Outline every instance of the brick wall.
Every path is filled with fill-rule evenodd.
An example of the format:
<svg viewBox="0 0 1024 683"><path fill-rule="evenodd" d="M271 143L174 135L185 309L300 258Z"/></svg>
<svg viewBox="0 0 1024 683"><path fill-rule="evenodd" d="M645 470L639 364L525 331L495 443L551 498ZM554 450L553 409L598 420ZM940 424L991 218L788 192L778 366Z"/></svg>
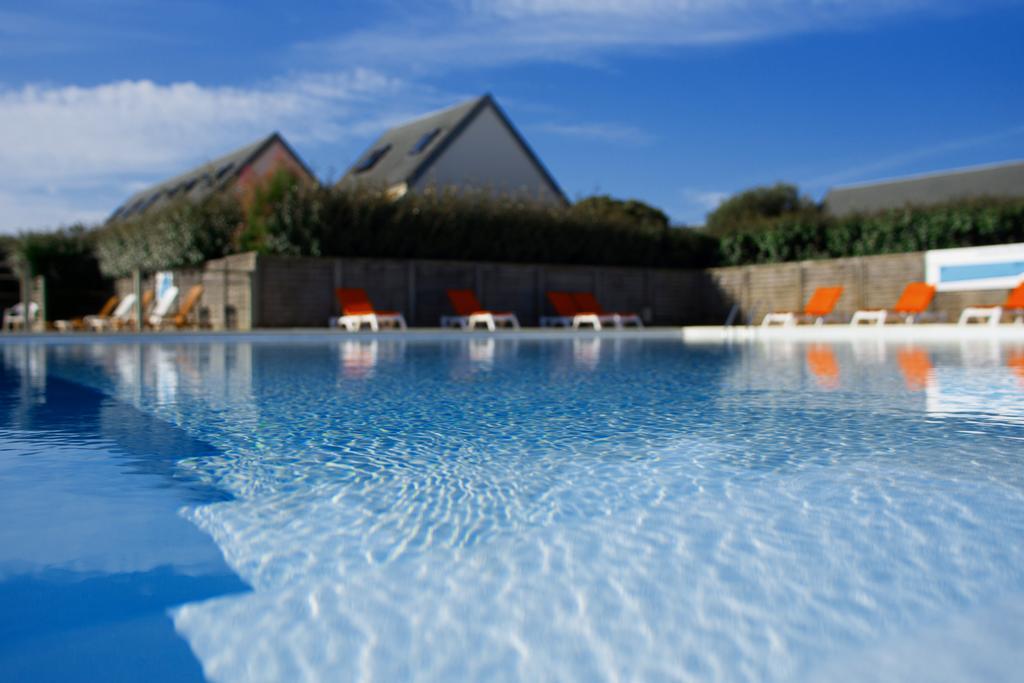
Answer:
<svg viewBox="0 0 1024 683"><path fill-rule="evenodd" d="M207 262L201 269L176 271L176 282L183 292L198 281L205 285L199 313L214 329L265 327L323 327L338 311L333 292L336 287L364 287L377 309L401 311L412 326L437 326L441 316L451 314L445 291L450 288L472 289L487 309L515 311L524 325L536 325L542 315L552 314L544 293L550 290L592 291L608 310L638 311L650 325L723 324L734 302L741 306L741 323L748 315L757 323L767 310L800 310L817 286L842 285L846 289L836 309L840 319L848 319L855 309L892 307L908 282L924 280L924 253L916 253L694 270L375 259L260 256L249 252ZM1008 291L939 292L930 309L954 322L965 305L1002 302ZM119 280L118 293L130 291L131 279Z"/></svg>
<svg viewBox="0 0 1024 683"><path fill-rule="evenodd" d="M258 326L322 326L338 311L333 292L336 287L364 287L377 309L401 311L412 326L437 326L441 316L451 314L446 289L463 288L475 291L483 306L493 310L515 311L523 325L536 325L541 316L551 314L544 293L551 290L594 292L608 310L637 311L653 324L679 324L688 316L701 316L704 298L700 284L708 278L698 271L677 271L650 269L601 267L371 259L333 259L260 256L257 272L259 299L256 316Z"/></svg>
<svg viewBox="0 0 1024 683"><path fill-rule="evenodd" d="M923 251L899 254L709 269L711 281L725 301L734 301L740 304L744 316L750 315L758 322L765 312L772 310L800 310L817 286L841 285L845 288L836 310L840 319L848 320L853 311L862 308L887 308L895 304L907 283L925 280L925 260ZM939 292L929 310L954 323L964 307L973 304L997 304L1005 299L1008 289L965 292Z"/></svg>

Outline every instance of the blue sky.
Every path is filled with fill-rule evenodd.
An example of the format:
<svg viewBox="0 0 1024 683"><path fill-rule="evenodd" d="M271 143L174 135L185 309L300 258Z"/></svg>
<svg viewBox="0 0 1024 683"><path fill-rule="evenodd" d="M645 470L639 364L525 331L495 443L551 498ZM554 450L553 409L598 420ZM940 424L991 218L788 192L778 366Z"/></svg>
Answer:
<svg viewBox="0 0 1024 683"><path fill-rule="evenodd" d="M491 92L572 199L599 192L646 201L665 210L675 221L697 225L721 197L753 185L789 180L816 199L833 185L1024 157L1024 2L991 0L457 0L281 3L261 1L3 0L0 9L0 232L101 220L132 192L279 129L322 179L337 178L384 127L485 92Z"/></svg>

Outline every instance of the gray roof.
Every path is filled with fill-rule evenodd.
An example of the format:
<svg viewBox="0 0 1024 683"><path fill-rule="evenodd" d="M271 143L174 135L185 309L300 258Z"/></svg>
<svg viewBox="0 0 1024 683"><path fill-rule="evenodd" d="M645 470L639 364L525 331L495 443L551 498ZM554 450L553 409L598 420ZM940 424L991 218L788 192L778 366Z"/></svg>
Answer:
<svg viewBox="0 0 1024 683"><path fill-rule="evenodd" d="M425 174L430 167L482 110L490 106L538 171L547 181L555 195L567 201L560 187L490 95L481 96L424 116L391 129L382 134L347 172L337 184L342 187L365 185L387 188L404 183L412 185ZM364 172L356 170L374 154L381 154L376 162ZM419 152L411 153L414 147L427 142Z"/></svg>
<svg viewBox="0 0 1024 683"><path fill-rule="evenodd" d="M962 199L989 197L1024 197L1024 161L1011 161L988 165L834 188L827 193L824 200L826 210L833 215L844 215L852 213L868 213L912 205L932 205Z"/></svg>
<svg viewBox="0 0 1024 683"><path fill-rule="evenodd" d="M271 135L170 179L138 191L113 212L107 222L139 215L176 199L185 198L195 201L199 201L229 186L239 175L244 168L275 141L280 141L312 178L312 173L278 133L274 131Z"/></svg>

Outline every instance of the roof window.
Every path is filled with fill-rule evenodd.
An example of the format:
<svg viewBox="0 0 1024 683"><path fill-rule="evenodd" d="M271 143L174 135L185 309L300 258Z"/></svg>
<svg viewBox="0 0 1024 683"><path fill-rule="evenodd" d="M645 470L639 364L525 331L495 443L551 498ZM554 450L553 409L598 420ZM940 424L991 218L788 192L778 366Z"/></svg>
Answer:
<svg viewBox="0 0 1024 683"><path fill-rule="evenodd" d="M441 131L440 127L432 130L425 133L409 151L409 156L414 156L423 152L435 139Z"/></svg>
<svg viewBox="0 0 1024 683"><path fill-rule="evenodd" d="M391 148L390 144L374 149L363 158L353 169L355 173L362 173L368 171L374 167L386 154Z"/></svg>
<svg viewBox="0 0 1024 683"><path fill-rule="evenodd" d="M219 169L216 174L216 180L219 180L224 177L227 173L231 171L234 166L234 162L229 162L231 163L226 164Z"/></svg>

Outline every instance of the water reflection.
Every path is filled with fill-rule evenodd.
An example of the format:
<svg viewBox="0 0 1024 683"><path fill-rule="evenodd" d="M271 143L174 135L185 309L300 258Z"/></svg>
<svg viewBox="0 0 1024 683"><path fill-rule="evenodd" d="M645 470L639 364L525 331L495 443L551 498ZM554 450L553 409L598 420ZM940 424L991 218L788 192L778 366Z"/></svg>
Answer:
<svg viewBox="0 0 1024 683"><path fill-rule="evenodd" d="M839 365L832 347L827 345L812 345L805 350L805 357L807 366L821 388L829 390L839 389L840 384L840 372Z"/></svg>
<svg viewBox="0 0 1024 683"><path fill-rule="evenodd" d="M345 340L341 342L339 349L340 351L342 376L348 379L371 379L374 375L377 364L380 345L378 341Z"/></svg>
<svg viewBox="0 0 1024 683"><path fill-rule="evenodd" d="M150 563L135 564L140 584L177 585L188 604L173 612L178 628L216 680L246 679L257 662L277 678L357 678L370 669L380 678L408 679L414 670L470 680L496 668L529 678L590 679L629 677L631 671L686 671L692 677L791 679L841 646L886 642L894 626L925 624L1018 577L1021 549L997 542L1019 527L1020 476L1003 448L1006 425L995 419L976 427L979 410L993 416L992 394L1022 403L1018 374L1024 353L1005 346L965 355L959 346L796 344L703 347L583 336L546 342L477 338L436 343L346 339L320 343L98 345L54 348L34 361L20 349L4 350L5 365L22 378L12 393L22 427L53 428L71 448L82 433L114 441L123 453L100 467L78 453L73 481L106 497L105 483L129 481L142 505L175 505L220 545L232 568L259 590L212 602ZM104 517L106 533L140 556L177 558L185 547L160 526L136 535ZM50 504L58 493L27 488L2 515L25 515L33 497ZM932 396L970 398L931 420ZM586 670L593 651L610 653L607 671ZM215 504L201 493L213 484L235 497ZM46 542L76 557L86 552L65 538ZM129 522L149 517L127 504L115 513ZM43 402L28 389L42 362ZM47 446L47 468L72 454ZM102 400L86 400L66 386L89 386ZM69 401L83 407L77 415L56 408ZM566 648L578 646L587 656L565 658ZM200 493L182 504L189 480ZM88 585L113 603L102 581ZM38 566L69 561L39 555ZM26 589L20 606L38 598ZM772 639L746 636L771 630Z"/></svg>
<svg viewBox="0 0 1024 683"><path fill-rule="evenodd" d="M929 353L922 349L914 347L907 347L899 350L897 354L897 362L907 388L911 391L922 391L935 384L934 370Z"/></svg>
<svg viewBox="0 0 1024 683"><path fill-rule="evenodd" d="M589 371L593 371L597 369L601 359L601 353L603 340L597 337L585 339L572 339L572 356L575 367Z"/></svg>

